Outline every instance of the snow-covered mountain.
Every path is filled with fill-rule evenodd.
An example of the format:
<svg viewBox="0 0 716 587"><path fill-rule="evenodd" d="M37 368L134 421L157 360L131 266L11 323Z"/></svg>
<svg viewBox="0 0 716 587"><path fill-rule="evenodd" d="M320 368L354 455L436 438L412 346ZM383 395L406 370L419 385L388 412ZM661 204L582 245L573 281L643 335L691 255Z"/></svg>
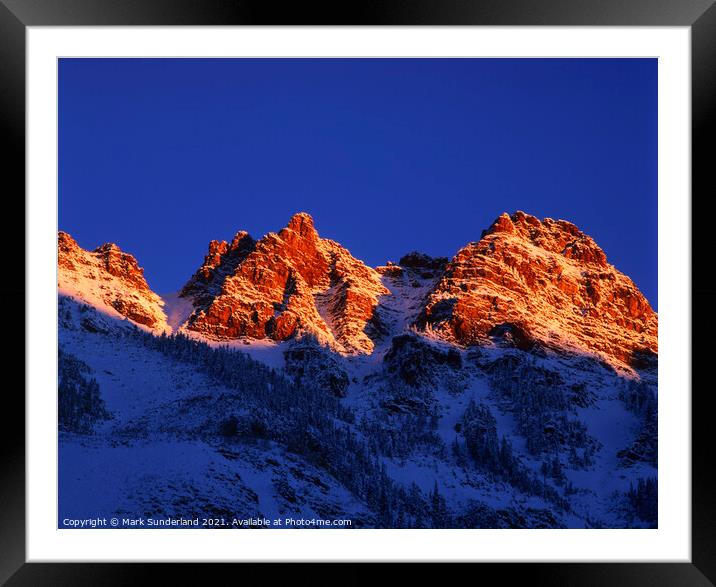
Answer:
<svg viewBox="0 0 716 587"><path fill-rule="evenodd" d="M277 233L270 233L256 242L245 232L238 233L231 243L212 241L204 263L181 291L181 297L190 299L196 308L183 328L216 339L234 339L239 337L268 338L280 341L308 333L342 353L370 353L374 346L370 326L379 297L388 293L381 283L378 273L353 257L348 251L333 241L320 238L309 215L301 212L293 216L286 227Z"/></svg>
<svg viewBox="0 0 716 587"><path fill-rule="evenodd" d="M594 241L569 222L549 219L540 220L521 211L511 215L503 214L483 234L481 239L464 247L449 263L442 278L430 295L419 321L420 327L464 346L508 339L510 344L528 350L541 346L560 351L595 353L614 366L647 366L657 355L657 315L632 281L607 262L606 256Z"/></svg>
<svg viewBox="0 0 716 587"><path fill-rule="evenodd" d="M637 527L656 525L656 394L657 316L632 281L610 265L595 242L567 221L541 220L520 212L500 216L478 241L467 245L451 260L411 252L395 263L371 269L338 244L319 236L308 213L296 214L284 229L256 240L241 231L230 241L212 241L203 264L177 294L160 298L150 290L135 259L112 244L85 252L66 233L59 234L61 456L60 461L61 514L81 517L118 512L172 516L351 518L356 527ZM117 469L112 496L86 497Z"/></svg>
<svg viewBox="0 0 716 587"><path fill-rule="evenodd" d="M58 232L58 293L62 296L67 296L95 307L112 316L124 317L141 326L159 331L167 329L166 318L162 299L150 289L143 275L143 270L132 255L121 251L117 244L107 243L91 251L86 251L79 246L70 235L64 232Z"/></svg>
<svg viewBox="0 0 716 587"><path fill-rule="evenodd" d="M177 295L162 300L150 290L134 257L109 242L92 252L82 250L67 233L59 233L59 292L116 312L137 323L152 328L192 332L213 341L244 339L284 341L308 334L340 354L370 354L387 335L411 328L462 347L501 344L528 350L547 348L560 352L591 353L617 367L645 367L654 364L658 350L657 316L633 282L610 264L597 244L570 222L543 219L520 212L500 215L479 240L463 247L450 262L415 252L403 257L400 263L371 269L336 242L319 237L310 214L295 214L284 229L256 240L242 230L230 241L212 241L203 263ZM406 296L405 283L418 290ZM409 308L400 306L408 298Z"/></svg>

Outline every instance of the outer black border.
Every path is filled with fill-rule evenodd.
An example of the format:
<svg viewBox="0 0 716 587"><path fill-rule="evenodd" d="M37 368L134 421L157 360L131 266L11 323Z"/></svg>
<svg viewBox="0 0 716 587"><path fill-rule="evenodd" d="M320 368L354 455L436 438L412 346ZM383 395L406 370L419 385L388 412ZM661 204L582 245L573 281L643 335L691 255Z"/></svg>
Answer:
<svg viewBox="0 0 716 587"><path fill-rule="evenodd" d="M0 321L5 332L24 332L20 307L24 309L25 285L18 274L20 242L24 242L24 206L25 104L25 26L144 25L439 25L692 26L692 173L693 337L694 374L704 373L713 346L708 339L716 330L716 277L710 252L714 251L711 216L694 212L716 194L711 148L716 134L716 7L711 0L391 0L307 5L295 2L288 6L238 0L15 0L0 0L0 138L6 147L0 176L8 187L1 191L0 218L6 219L0 232L6 241L3 250L8 261L0 290ZM692 564L606 564L484 564L472 571L483 581L497 576L502 584L516 581L554 585L595 585L704 586L716 583L716 506L713 484L715 466L712 456L713 385L693 386L693 475ZM24 398L19 390L24 373L11 385L3 385L0 433L0 580L10 585L118 585L167 582L168 577L181 584L202 584L215 566L192 564L178 568L160 564L25 564ZM282 565L290 580L320 582L319 576L333 583L360 584L367 580L368 564L350 564L335 568L308 569L306 565ZM265 565L245 564L234 576L234 580L267 576ZM15 369L4 371L19 374L18 364L24 363L24 347L17 344L9 352ZM439 569L423 567L419 570L425 579L444 580L446 569L444 564ZM671 392L690 393L687 388Z"/></svg>

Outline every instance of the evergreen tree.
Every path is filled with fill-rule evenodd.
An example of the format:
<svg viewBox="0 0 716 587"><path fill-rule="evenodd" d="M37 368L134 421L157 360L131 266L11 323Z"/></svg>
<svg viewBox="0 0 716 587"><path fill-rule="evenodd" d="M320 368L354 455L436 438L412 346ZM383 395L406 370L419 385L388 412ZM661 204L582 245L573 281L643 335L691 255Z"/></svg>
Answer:
<svg viewBox="0 0 716 587"><path fill-rule="evenodd" d="M110 415L100 394L99 384L91 375L91 369L76 357L59 349L58 356L58 426L61 431L72 432L82 434L91 434L99 421L109 419Z"/></svg>
<svg viewBox="0 0 716 587"><path fill-rule="evenodd" d="M627 498L629 506L630 514L638 518L647 523L649 527L656 528L658 523L658 483L656 478L651 477L647 478L640 478L637 483L636 488L632 483L627 493Z"/></svg>

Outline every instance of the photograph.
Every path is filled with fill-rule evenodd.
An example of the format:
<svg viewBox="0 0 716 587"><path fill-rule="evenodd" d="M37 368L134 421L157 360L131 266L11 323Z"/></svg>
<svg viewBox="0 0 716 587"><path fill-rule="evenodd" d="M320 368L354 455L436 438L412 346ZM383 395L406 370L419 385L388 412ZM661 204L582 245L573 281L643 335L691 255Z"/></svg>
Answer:
<svg viewBox="0 0 716 587"><path fill-rule="evenodd" d="M143 58L60 57L57 61L57 529L243 529L280 530L449 529L659 529L658 406L658 67L658 58L307 57Z"/></svg>

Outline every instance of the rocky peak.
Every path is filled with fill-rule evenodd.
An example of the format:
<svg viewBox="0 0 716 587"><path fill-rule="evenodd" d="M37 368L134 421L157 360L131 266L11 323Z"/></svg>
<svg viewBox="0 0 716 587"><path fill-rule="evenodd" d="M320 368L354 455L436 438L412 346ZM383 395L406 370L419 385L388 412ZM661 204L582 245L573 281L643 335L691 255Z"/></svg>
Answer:
<svg viewBox="0 0 716 587"><path fill-rule="evenodd" d="M92 251L106 272L122 280L136 288L143 291L151 291L144 277L143 268L140 267L133 255L125 253L114 243L106 243Z"/></svg>
<svg viewBox="0 0 716 587"><path fill-rule="evenodd" d="M446 339L465 345L495 342L527 349L537 346L588 353L596 353L611 363L637 366L637 357L657 352L657 316L633 282L608 263L604 253L591 238L569 222L547 218L542 221L521 211L511 215L501 214L483 234L481 239L462 248L447 266L444 274L431 294L417 322L418 326Z"/></svg>
<svg viewBox="0 0 716 587"><path fill-rule="evenodd" d="M253 248L256 242L253 240L248 232L242 230L237 232L233 238L228 248L233 251L237 250L241 250L246 252L250 252Z"/></svg>
<svg viewBox="0 0 716 587"><path fill-rule="evenodd" d="M518 211L511 215L504 213L499 216L487 230L483 231L482 236L483 240L486 236L500 233L511 234L529 241L534 245L550 252L557 253L569 258L606 267L607 263L606 255L595 242L592 238L582 232L572 223L562 220L554 220L548 217L541 221L537 217Z"/></svg>
<svg viewBox="0 0 716 587"><path fill-rule="evenodd" d="M208 300L220 290L224 280L236 267L242 261L255 249L256 241L245 231L238 231L231 242L214 240L210 241L207 253L202 264L179 293L183 297L195 297L200 300Z"/></svg>
<svg viewBox="0 0 716 587"><path fill-rule="evenodd" d="M293 215L286 227L280 231L279 235L287 242L291 242L296 237L305 239L315 243L319 238L318 234L314 226L313 217L309 214L304 212L300 212Z"/></svg>
<svg viewBox="0 0 716 587"><path fill-rule="evenodd" d="M61 231L58 234L58 290L60 294L72 297L82 302L92 305L113 315L119 315L151 329L165 329L166 321L160 298L151 290L145 279L143 270L132 255L124 252L115 243L107 243L90 252L81 248L69 234Z"/></svg>
<svg viewBox="0 0 716 587"><path fill-rule="evenodd" d="M380 282L379 275L352 256L338 244L319 236L310 214L300 213L292 217L286 227L276 233L268 233L243 254L231 257L226 253L218 253L224 248L215 246L217 253L211 258L210 279L202 276L208 272L201 268L182 291L182 295L191 299L196 309L184 327L190 330L219 339L246 337L285 340L303 333L309 334L343 352L370 352L374 346L367 332L373 319L378 296L387 292Z"/></svg>
<svg viewBox="0 0 716 587"><path fill-rule="evenodd" d="M58 264L60 268L73 269L76 267L75 260L79 255L81 249L74 239L67 233L59 230L58 235Z"/></svg>
<svg viewBox="0 0 716 587"><path fill-rule="evenodd" d="M69 233L62 231L58 231L58 247L63 250L76 250L80 248L79 246Z"/></svg>

